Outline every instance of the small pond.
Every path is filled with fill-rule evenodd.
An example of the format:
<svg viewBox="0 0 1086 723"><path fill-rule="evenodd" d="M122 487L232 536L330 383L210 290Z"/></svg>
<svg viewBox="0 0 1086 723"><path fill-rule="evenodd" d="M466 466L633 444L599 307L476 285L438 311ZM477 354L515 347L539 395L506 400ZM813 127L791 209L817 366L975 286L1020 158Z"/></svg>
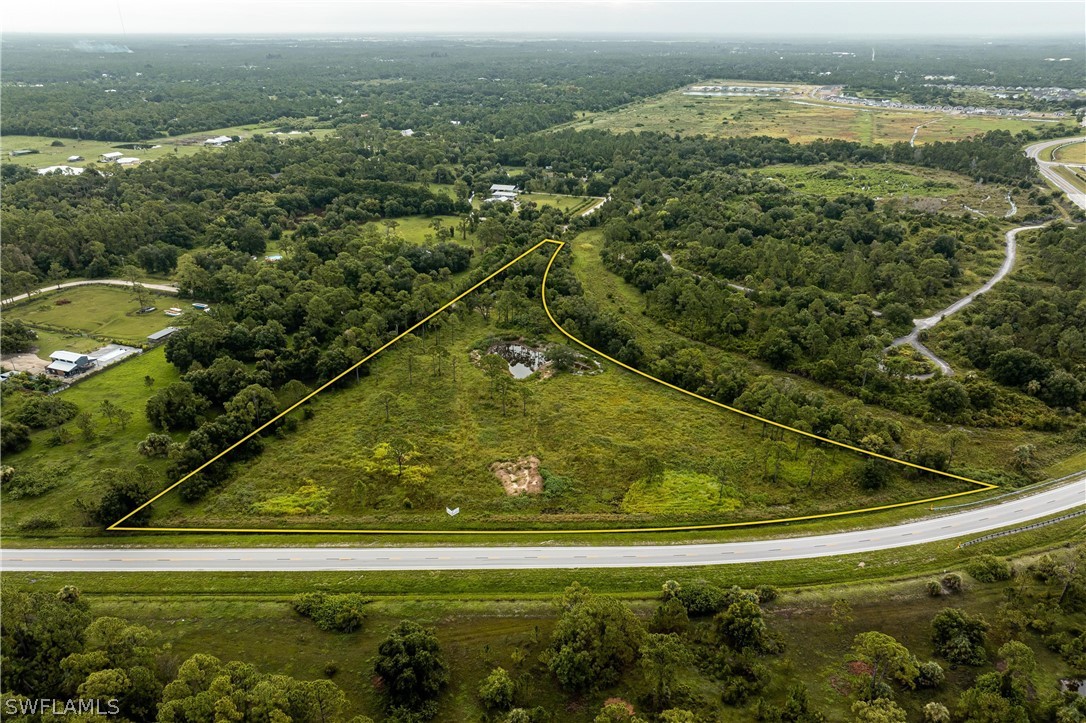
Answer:
<svg viewBox="0 0 1086 723"><path fill-rule="evenodd" d="M524 379L540 368L546 361L544 352L513 342L501 342L492 346L487 350L487 354L497 354L506 360L511 374L517 379Z"/></svg>
<svg viewBox="0 0 1086 723"><path fill-rule="evenodd" d="M1060 681L1062 690L1067 691L1074 691L1080 696L1086 697L1086 679L1081 680L1069 679L1064 679Z"/></svg>

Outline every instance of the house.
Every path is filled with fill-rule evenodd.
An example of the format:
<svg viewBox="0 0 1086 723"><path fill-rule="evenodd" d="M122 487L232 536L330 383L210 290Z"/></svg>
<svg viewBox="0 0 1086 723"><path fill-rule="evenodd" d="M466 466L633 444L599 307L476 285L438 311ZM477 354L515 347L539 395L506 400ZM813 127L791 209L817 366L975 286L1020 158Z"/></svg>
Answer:
<svg viewBox="0 0 1086 723"><path fill-rule="evenodd" d="M98 159L102 162L108 162L106 163L114 162L123 157L123 153L118 151L101 154Z"/></svg>
<svg viewBox="0 0 1086 723"><path fill-rule="evenodd" d="M172 334L178 331L179 327L168 326L146 337L149 343L156 344L162 341Z"/></svg>
<svg viewBox="0 0 1086 723"><path fill-rule="evenodd" d="M123 166L127 166L138 165L141 161L141 159L134 157L118 157L115 162L118 165Z"/></svg>
<svg viewBox="0 0 1086 723"><path fill-rule="evenodd" d="M49 355L53 361L45 368L47 372L60 376L67 377L75 375L87 370L94 364L86 354L82 354L65 351L56 351Z"/></svg>
<svg viewBox="0 0 1086 723"><path fill-rule="evenodd" d="M56 173L67 176L81 175L85 169L78 167L63 165L57 165L38 169L37 170L38 175L46 175Z"/></svg>
<svg viewBox="0 0 1086 723"><path fill-rule="evenodd" d="M232 137L221 135L220 136L209 138L204 141L204 145L210 146L221 147L233 141Z"/></svg>
<svg viewBox="0 0 1086 723"><path fill-rule="evenodd" d="M83 156L78 155L74 155L67 158L68 163L76 162L85 160Z"/></svg>

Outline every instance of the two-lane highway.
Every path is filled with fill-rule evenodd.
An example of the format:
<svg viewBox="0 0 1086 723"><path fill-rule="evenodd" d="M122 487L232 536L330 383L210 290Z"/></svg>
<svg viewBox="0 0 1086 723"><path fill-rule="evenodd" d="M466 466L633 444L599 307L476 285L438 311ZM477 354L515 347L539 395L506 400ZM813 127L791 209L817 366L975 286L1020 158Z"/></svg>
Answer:
<svg viewBox="0 0 1086 723"><path fill-rule="evenodd" d="M1086 209L1086 194L1068 180L1059 175L1057 169L1061 166L1076 166L1080 164L1072 163L1063 163L1056 161L1046 161L1041 158L1042 151L1050 147L1066 145L1078 142L1086 141L1086 137L1052 140L1031 145L1025 149L1027 157L1034 159L1038 167L1039 172L1066 194L1073 203L1082 209Z"/></svg>
<svg viewBox="0 0 1086 723"><path fill-rule="evenodd" d="M149 571L333 571L529 569L633 567L670 567L764 562L862 553L983 534L993 529L1022 524L1086 504L1086 471L1069 483L1037 493L1010 498L1002 503L887 527L821 535L739 542L686 545L456 547L434 547L187 548L4 549L0 555L4 571L74 571L99 572Z"/></svg>

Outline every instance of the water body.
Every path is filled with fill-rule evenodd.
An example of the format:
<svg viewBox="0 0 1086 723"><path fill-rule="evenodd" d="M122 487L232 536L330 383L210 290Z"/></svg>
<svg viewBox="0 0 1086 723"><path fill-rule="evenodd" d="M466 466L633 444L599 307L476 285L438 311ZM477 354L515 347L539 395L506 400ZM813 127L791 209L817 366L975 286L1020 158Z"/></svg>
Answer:
<svg viewBox="0 0 1086 723"><path fill-rule="evenodd" d="M502 342L489 347L487 353L499 355L506 360L511 374L515 379L524 379L540 368L546 361L544 352L518 343Z"/></svg>

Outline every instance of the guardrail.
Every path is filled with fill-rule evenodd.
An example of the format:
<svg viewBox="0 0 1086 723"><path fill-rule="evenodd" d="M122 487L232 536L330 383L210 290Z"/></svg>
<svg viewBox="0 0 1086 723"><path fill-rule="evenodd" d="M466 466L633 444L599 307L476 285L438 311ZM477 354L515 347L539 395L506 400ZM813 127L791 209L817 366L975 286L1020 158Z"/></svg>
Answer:
<svg viewBox="0 0 1086 723"><path fill-rule="evenodd" d="M1044 481L995 496L953 505L935 506L930 507L930 511L941 511L955 509L989 503L997 500L1043 489L1064 482L1082 474L1082 470L1057 478Z"/></svg>
<svg viewBox="0 0 1086 723"><path fill-rule="evenodd" d="M958 545L958 549L964 547L997 538L1030 530L1036 529L1069 519L1081 516L1086 515L1086 508L1078 511L1047 520L1039 522L1026 526L989 534L984 536L963 542Z"/></svg>

